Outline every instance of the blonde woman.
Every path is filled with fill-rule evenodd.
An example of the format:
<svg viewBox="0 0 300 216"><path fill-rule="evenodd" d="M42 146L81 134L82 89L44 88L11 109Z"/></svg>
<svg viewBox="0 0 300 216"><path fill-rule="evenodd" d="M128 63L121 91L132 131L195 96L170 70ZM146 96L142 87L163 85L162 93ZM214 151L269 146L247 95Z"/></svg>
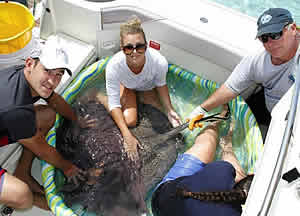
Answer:
<svg viewBox="0 0 300 216"><path fill-rule="evenodd" d="M168 61L158 51L148 47L145 35L139 19L135 17L120 26L120 43L121 51L115 54L107 65L106 72L106 86L108 97L108 108L114 120L118 126L124 138L124 147L129 157L133 160L137 160L138 156L137 149L139 144L137 139L133 136L128 128L136 125L137 119L137 92L142 92L144 103L152 104L158 106L160 105L159 98L173 127L180 125L180 118L172 106L166 82L166 74L168 70Z"/></svg>

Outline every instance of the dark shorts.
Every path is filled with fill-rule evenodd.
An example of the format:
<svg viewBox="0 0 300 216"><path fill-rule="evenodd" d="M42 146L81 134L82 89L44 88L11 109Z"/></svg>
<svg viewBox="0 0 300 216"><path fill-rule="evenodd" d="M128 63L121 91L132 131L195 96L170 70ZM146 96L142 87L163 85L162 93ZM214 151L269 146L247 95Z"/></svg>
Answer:
<svg viewBox="0 0 300 216"><path fill-rule="evenodd" d="M190 199L181 199L174 197L177 187L183 187L191 191L197 192L214 191L224 191L231 190L236 182L234 182L235 176L235 171L233 167L230 163L223 161L219 161L208 164L199 171L192 175L188 176L180 177L174 180L168 181L164 183L154 192L152 200L152 208L154 215L165 216L183 216L181 215L190 216L237 216L241 215L241 206L234 206L222 203L210 202L201 201L189 198Z"/></svg>
<svg viewBox="0 0 300 216"><path fill-rule="evenodd" d="M6 172L6 170L0 167L0 195L2 192L3 185L4 179L4 175Z"/></svg>
<svg viewBox="0 0 300 216"><path fill-rule="evenodd" d="M263 87L262 89L257 92L253 94L248 98L247 97L246 102L250 108L256 119L258 123L259 124L267 125L268 127L271 121L271 115L266 106L265 100L264 89Z"/></svg>

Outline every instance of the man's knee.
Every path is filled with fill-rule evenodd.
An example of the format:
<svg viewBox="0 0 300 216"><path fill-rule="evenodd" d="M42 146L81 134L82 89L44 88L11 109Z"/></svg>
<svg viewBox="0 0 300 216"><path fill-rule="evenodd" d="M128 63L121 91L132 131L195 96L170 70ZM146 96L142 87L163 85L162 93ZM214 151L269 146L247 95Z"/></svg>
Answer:
<svg viewBox="0 0 300 216"><path fill-rule="evenodd" d="M16 208L24 209L32 207L33 203L33 194L29 188L28 185L24 184L27 186L23 186L16 194L17 194L15 202Z"/></svg>
<svg viewBox="0 0 300 216"><path fill-rule="evenodd" d="M40 129L46 133L52 128L55 122L56 116L56 112L50 107L46 105L37 105L35 106L36 116L36 125L38 129Z"/></svg>
<svg viewBox="0 0 300 216"><path fill-rule="evenodd" d="M19 209L24 209L29 208L32 206L33 202L33 194L30 189L28 185L15 177L7 173L2 177L4 177L4 181L0 197L0 202L6 204L11 207Z"/></svg>

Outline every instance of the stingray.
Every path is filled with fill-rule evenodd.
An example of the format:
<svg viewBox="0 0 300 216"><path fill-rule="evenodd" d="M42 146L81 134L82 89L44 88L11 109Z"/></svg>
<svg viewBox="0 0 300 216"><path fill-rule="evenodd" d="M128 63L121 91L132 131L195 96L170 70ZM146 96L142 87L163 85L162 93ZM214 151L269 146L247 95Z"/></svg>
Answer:
<svg viewBox="0 0 300 216"><path fill-rule="evenodd" d="M65 119L56 132L56 148L65 158L70 160L80 168L88 171L87 180L79 182L79 185L65 184L60 190L64 198L64 202L70 207L74 204L80 204L85 211L97 213L97 215L110 216L118 215L123 216L130 216L141 215L148 212L145 202L146 195L161 181L177 158L177 154L183 152L185 148L183 138L179 132L188 126L184 124L174 129L173 130L165 114L149 104L138 104L138 119L137 126L130 129L140 142L141 146L139 150L139 160L134 162L129 159L123 147L123 138L117 126L111 116L100 102L92 101L83 103L78 101L73 104L73 108L78 116L84 117L88 114L92 118L98 119L98 123L96 127L83 129L73 122ZM183 188L178 188L176 192L176 197L180 199L188 198L192 198L204 201L222 202L234 204L242 204L246 200L253 176L248 176L230 191L216 192L193 192ZM205 121L228 120L230 115L228 111L226 118L221 118L217 116L220 113L203 118Z"/></svg>
<svg viewBox="0 0 300 216"><path fill-rule="evenodd" d="M98 123L96 127L83 129L73 122L68 120L63 120L63 122L56 132L56 148L66 159L70 160L81 169L88 171L87 180L79 182L80 186L69 190L66 185L61 188L61 192L64 199L65 204L72 208L73 203L80 204L87 211L95 212L97 214L107 216L114 215L127 216L140 215L147 212L145 201L146 196L164 176L175 161L178 153L184 151L183 137L179 134L167 139L156 139L161 135L171 130L171 126L165 114L152 106L144 104L138 104L138 119L137 126L129 130L137 137L141 145L139 149L139 160L134 162L129 159L123 147L123 138L117 126L111 116L102 104L95 101L91 101L84 103L77 101L72 105L77 115L83 117L88 114L93 118L98 118Z"/></svg>

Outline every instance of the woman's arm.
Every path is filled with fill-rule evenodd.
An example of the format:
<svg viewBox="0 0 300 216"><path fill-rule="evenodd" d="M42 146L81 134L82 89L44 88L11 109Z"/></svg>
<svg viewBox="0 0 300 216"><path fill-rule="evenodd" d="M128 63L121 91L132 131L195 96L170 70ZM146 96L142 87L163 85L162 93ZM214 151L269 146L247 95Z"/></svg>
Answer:
<svg viewBox="0 0 300 216"><path fill-rule="evenodd" d="M180 117L179 116L174 109L171 102L167 85L164 85L160 87L156 87L157 91L165 109L167 113L168 118L173 127L176 127L180 125L181 123Z"/></svg>
<svg viewBox="0 0 300 216"><path fill-rule="evenodd" d="M160 87L156 87L157 91L165 109L168 113L169 110L173 110L173 106L172 106L170 98L168 89L167 85L164 85Z"/></svg>
<svg viewBox="0 0 300 216"><path fill-rule="evenodd" d="M135 161L139 158L137 150L139 143L135 136L133 136L129 129L127 125L122 111L121 108L117 107L117 108L112 109L111 113L112 117L116 123L119 128L124 139L124 148L127 153L129 158L134 161Z"/></svg>

